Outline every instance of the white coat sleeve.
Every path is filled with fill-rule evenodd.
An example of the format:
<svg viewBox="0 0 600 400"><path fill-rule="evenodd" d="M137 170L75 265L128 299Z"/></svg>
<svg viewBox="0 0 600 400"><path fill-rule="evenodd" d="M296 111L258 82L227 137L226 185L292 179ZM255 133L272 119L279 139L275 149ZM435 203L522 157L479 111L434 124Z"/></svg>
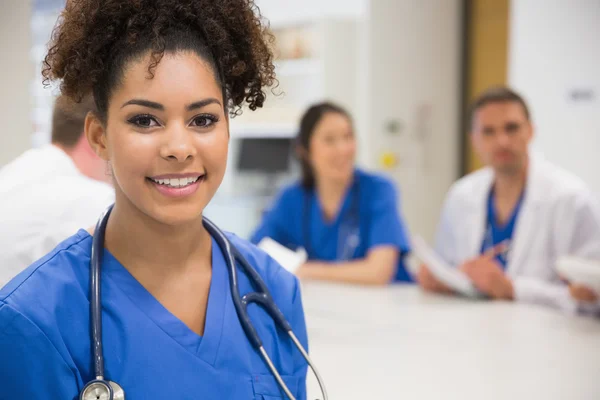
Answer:
<svg viewBox="0 0 600 400"><path fill-rule="evenodd" d="M553 214L553 244L556 254L551 258L555 261L562 256L574 256L594 260L600 260L600 206L597 200L591 193L581 192L576 195L570 196L559 203ZM549 282L529 277L523 277L514 279L515 300L546 305L568 312L600 313L600 302L593 304L578 304L570 295L566 284ZM555 264L545 267L555 269Z"/></svg>
<svg viewBox="0 0 600 400"><path fill-rule="evenodd" d="M441 213L435 236L434 249L437 254L448 264L454 266L458 265L459 262L457 252L457 234L455 231L456 223L454 222L456 217L456 201L453 187L446 197Z"/></svg>
<svg viewBox="0 0 600 400"><path fill-rule="evenodd" d="M33 259L36 260L42 257L51 251L61 242L77 232L80 229L87 229L95 226L98 219L108 206L114 202L114 189L108 186L98 185L90 186L85 192L81 192L80 196L72 198L69 206L65 207L59 218L57 218L58 222L48 226L42 234L36 247L32 250Z"/></svg>

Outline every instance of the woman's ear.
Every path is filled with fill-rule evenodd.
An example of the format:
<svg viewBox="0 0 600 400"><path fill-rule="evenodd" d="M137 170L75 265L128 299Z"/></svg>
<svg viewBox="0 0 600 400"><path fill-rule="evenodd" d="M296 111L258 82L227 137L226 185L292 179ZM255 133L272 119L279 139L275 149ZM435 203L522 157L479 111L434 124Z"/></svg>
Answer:
<svg viewBox="0 0 600 400"><path fill-rule="evenodd" d="M92 112L88 112L84 123L85 135L92 150L101 158L106 161L109 161L106 139L105 129L104 126L98 117Z"/></svg>

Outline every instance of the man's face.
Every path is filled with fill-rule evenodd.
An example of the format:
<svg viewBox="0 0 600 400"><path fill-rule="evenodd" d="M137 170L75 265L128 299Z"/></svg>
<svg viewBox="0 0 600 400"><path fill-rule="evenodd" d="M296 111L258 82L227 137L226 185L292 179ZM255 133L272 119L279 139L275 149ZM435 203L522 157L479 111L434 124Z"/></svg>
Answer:
<svg viewBox="0 0 600 400"><path fill-rule="evenodd" d="M524 109L518 102L510 101L488 103L474 113L472 124L471 140L474 148L478 155L485 164L491 166L497 173L511 175L517 173L523 169L527 160L528 146L533 136L533 128L525 113Z"/></svg>

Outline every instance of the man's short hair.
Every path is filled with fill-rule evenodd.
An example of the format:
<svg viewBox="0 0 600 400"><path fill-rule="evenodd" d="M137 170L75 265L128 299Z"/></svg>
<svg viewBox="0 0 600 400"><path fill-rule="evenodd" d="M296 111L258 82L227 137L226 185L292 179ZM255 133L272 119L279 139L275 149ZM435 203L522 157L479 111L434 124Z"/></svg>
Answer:
<svg viewBox="0 0 600 400"><path fill-rule="evenodd" d="M78 103L60 94L55 101L52 120L51 142L55 144L61 145L67 148L71 148L77 143L84 131L84 124L86 116L90 111L95 112L96 108L92 96L86 96Z"/></svg>
<svg viewBox="0 0 600 400"><path fill-rule="evenodd" d="M473 124L475 113L481 108L489 104L512 102L520 104L527 119L530 120L530 111L523 97L516 92L507 87L499 86L495 86L486 90L477 97L471 104L469 112L469 120L471 125Z"/></svg>

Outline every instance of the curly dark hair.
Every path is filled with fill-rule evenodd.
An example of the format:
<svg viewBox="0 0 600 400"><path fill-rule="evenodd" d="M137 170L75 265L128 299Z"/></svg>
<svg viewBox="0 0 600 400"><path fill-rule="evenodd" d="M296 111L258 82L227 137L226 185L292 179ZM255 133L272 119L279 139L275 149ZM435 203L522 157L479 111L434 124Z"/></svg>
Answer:
<svg viewBox="0 0 600 400"><path fill-rule="evenodd" d="M46 85L52 80L60 80L61 93L78 102L88 94L93 93L100 118L105 119L111 93L120 82L127 63L141 58L150 52L151 60L148 66L149 79L153 77L153 72L165 53L189 50L195 52L210 64L223 91L226 110L234 115L239 113L245 101L251 110L262 107L266 96L262 88L271 86L276 82L273 61L272 44L274 40L253 0L68 0L53 31L48 53L45 58L42 74Z"/></svg>

